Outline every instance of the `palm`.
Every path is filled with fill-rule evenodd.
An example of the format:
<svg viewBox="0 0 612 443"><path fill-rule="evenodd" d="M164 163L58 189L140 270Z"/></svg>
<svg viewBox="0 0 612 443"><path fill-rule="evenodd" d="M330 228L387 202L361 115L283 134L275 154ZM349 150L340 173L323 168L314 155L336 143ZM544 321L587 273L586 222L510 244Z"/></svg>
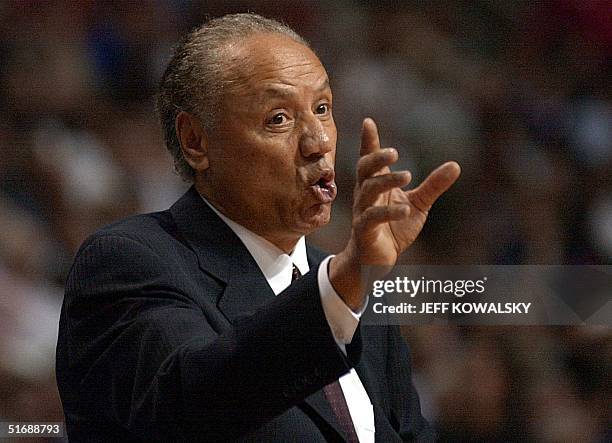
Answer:
<svg viewBox="0 0 612 443"><path fill-rule="evenodd" d="M388 230L395 241L398 254L402 252L413 243L421 231L427 218L428 211L423 211L414 204L410 199L410 192L405 192L399 189L390 190L390 204L407 204L410 208L410 214L405 220L392 221L388 223Z"/></svg>

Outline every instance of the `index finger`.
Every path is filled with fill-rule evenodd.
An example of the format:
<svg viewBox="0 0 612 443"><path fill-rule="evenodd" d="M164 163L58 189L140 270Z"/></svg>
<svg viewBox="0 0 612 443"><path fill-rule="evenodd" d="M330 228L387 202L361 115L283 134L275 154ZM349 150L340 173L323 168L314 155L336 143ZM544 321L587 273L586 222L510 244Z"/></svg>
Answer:
<svg viewBox="0 0 612 443"><path fill-rule="evenodd" d="M362 125L360 157L380 150L380 142L377 127L373 119L369 118L365 118Z"/></svg>

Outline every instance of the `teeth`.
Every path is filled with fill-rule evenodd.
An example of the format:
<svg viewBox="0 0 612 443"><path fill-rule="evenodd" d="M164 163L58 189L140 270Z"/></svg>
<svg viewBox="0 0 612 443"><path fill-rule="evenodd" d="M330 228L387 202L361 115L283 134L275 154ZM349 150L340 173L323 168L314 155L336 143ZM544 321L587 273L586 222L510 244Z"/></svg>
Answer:
<svg viewBox="0 0 612 443"><path fill-rule="evenodd" d="M315 186L317 186L322 189L326 190L335 189L336 187L336 185L332 182L328 182L322 179L315 183Z"/></svg>

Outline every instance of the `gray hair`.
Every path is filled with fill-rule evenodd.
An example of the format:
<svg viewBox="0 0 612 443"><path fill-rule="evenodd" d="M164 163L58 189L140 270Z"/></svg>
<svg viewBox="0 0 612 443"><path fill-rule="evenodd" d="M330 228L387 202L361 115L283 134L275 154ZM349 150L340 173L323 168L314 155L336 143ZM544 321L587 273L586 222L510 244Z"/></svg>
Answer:
<svg viewBox="0 0 612 443"><path fill-rule="evenodd" d="M193 181L195 173L183 156L175 126L176 117L182 110L199 118L204 128L209 131L214 128L220 102L222 98L223 72L227 67L224 49L229 44L259 33L272 33L286 36L308 47L308 43L292 29L282 23L251 13L242 13L227 15L213 19L191 31L177 46L160 82L156 106L161 121L166 147L173 156L176 172L186 181Z"/></svg>

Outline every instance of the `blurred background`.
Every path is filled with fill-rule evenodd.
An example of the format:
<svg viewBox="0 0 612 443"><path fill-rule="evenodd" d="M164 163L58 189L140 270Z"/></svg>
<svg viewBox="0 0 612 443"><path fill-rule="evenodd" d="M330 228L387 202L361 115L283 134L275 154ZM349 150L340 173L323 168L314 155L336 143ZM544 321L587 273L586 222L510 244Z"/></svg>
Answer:
<svg viewBox="0 0 612 443"><path fill-rule="evenodd" d="M152 95L172 48L180 36L209 17L231 12L253 11L285 21L311 42L329 71L334 93L334 113L339 132L337 171L340 193L332 224L311 239L333 253L347 240L354 167L358 156L359 130L363 116L376 118L384 145L400 150L400 167L411 168L417 184L435 165L453 158L463 166L461 181L437 204L421 237L402 260L414 264L612 264L612 6L608 0L501 1L291 1L80 1L4 0L0 2L0 249L0 421L61 421L63 416L53 374L55 341L64 280L79 244L100 226L133 213L166 209L188 186L174 174L153 109ZM419 326L402 330L412 347L415 379L426 416L437 426L443 441L612 441L612 334L609 327L483 327Z"/></svg>

